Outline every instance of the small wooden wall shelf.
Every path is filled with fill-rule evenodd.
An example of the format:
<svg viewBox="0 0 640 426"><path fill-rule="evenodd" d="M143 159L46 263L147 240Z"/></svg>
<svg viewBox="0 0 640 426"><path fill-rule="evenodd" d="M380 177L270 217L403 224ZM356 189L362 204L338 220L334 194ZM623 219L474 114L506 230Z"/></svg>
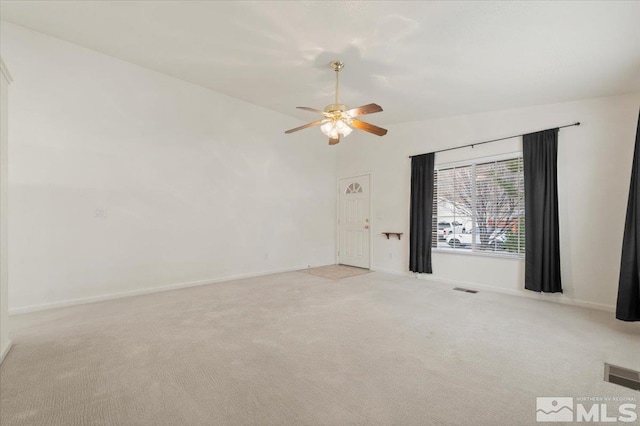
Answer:
<svg viewBox="0 0 640 426"><path fill-rule="evenodd" d="M383 235L386 235L387 239L390 239L390 235L394 235L398 237L398 240L401 240L401 235L402 237L403 233L391 232L382 232Z"/></svg>

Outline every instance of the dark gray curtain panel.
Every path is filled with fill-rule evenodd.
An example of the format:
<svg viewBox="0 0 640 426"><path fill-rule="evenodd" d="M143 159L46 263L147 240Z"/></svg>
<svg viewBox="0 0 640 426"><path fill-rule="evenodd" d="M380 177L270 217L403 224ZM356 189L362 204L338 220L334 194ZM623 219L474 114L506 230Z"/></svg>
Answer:
<svg viewBox="0 0 640 426"><path fill-rule="evenodd" d="M558 213L557 182L557 160L558 128L529 134L523 136L523 151L525 199L525 288L532 291L549 293L562 292L560 265L559 230Z"/></svg>
<svg viewBox="0 0 640 426"><path fill-rule="evenodd" d="M631 177L623 240L621 264L616 314L616 318L625 321L640 321L640 252L639 248L640 242L640 184L638 175L640 164L640 115L639 115Z"/></svg>
<svg viewBox="0 0 640 426"><path fill-rule="evenodd" d="M421 273L432 273L431 253L432 245L432 227L434 184L434 153L430 153L412 157L411 168L411 195L410 218L410 271Z"/></svg>

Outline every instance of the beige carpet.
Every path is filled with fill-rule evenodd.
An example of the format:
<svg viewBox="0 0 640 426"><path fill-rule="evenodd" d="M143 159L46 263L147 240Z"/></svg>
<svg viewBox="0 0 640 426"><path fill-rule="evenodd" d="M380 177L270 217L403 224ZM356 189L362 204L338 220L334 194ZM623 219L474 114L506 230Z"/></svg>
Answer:
<svg viewBox="0 0 640 426"><path fill-rule="evenodd" d="M317 276L333 280L338 280L350 277L367 274L371 272L370 270L366 269L343 265L328 265L326 266L318 267L301 270L301 272L305 272Z"/></svg>
<svg viewBox="0 0 640 426"><path fill-rule="evenodd" d="M640 324L617 322L610 313L485 292L470 294L421 280L374 273L334 281L298 271L282 274L147 295L12 317L14 346L0 369L0 422L1 426L148 425L396 425L535 425L535 396L593 396L640 397L640 393L602 381L603 361L640 370Z"/></svg>

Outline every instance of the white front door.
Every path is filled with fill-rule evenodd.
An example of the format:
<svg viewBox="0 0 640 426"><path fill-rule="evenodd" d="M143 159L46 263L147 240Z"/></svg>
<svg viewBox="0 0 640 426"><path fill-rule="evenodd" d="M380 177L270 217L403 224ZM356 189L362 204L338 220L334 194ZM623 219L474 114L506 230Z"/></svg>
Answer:
<svg viewBox="0 0 640 426"><path fill-rule="evenodd" d="M338 192L338 263L368 269L370 265L370 175L339 179Z"/></svg>

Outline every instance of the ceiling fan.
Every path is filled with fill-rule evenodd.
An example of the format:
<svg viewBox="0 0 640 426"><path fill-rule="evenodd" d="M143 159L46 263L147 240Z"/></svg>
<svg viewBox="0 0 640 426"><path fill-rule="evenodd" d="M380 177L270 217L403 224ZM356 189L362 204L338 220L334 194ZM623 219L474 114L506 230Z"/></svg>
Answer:
<svg viewBox="0 0 640 426"><path fill-rule="evenodd" d="M300 109L321 114L324 118L304 125L296 128L285 131L286 135L303 129L320 125L320 129L325 135L329 137L329 145L334 145L340 142L340 136L345 137L350 134L353 129L351 127L378 135L383 136L387 133L386 129L362 121L355 118L363 115L381 112L382 108L378 105L373 103L347 110L347 106L339 103L339 73L344 66L342 62L337 60L330 63L336 74L336 86L335 103L326 106L323 111L307 107L296 107Z"/></svg>

